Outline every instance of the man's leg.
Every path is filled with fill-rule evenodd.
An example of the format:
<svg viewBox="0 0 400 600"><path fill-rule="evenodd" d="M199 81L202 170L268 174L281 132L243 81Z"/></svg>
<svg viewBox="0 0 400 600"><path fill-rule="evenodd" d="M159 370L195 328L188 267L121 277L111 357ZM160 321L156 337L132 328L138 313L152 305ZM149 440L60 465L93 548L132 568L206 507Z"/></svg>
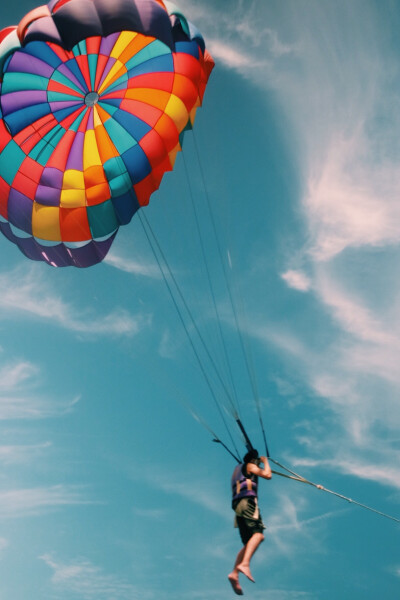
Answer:
<svg viewBox="0 0 400 600"><path fill-rule="evenodd" d="M264 539L264 535L261 533L255 533L250 539L247 543L243 550L244 550L242 561L236 566L236 570L246 575L251 581L255 581L251 574L250 567L250 561L255 552L260 544Z"/></svg>
<svg viewBox="0 0 400 600"><path fill-rule="evenodd" d="M228 576L230 582L234 591L238 595L243 595L243 592L239 584L239 575L238 566L243 560L245 552L246 546L244 546L239 552L236 558L235 564L233 570Z"/></svg>

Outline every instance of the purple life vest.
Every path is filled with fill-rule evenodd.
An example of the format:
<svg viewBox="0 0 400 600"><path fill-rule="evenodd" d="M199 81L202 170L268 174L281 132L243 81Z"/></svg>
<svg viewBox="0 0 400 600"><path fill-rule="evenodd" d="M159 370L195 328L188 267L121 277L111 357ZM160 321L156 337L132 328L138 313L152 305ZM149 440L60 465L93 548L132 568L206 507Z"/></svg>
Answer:
<svg viewBox="0 0 400 600"><path fill-rule="evenodd" d="M246 467L247 466L243 463L237 465L233 472L231 480L232 490L232 502L239 500L243 498L253 497L253 498L257 497L258 477L252 474L245 476L243 472Z"/></svg>

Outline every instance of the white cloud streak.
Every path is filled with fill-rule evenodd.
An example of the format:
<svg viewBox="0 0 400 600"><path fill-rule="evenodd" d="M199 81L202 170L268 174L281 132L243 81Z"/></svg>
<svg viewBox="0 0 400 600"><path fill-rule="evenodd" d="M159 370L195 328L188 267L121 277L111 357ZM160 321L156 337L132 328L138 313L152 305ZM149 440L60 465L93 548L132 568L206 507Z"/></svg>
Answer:
<svg viewBox="0 0 400 600"><path fill-rule="evenodd" d="M72 399L68 399L58 398L56 402L45 395L35 393L35 388L39 385L40 379L40 371L38 367L28 361L17 361L12 363L4 365L0 370L0 420L23 419L34 419L43 418L65 414L71 411L79 400L79 396Z"/></svg>
<svg viewBox="0 0 400 600"><path fill-rule="evenodd" d="M81 488L77 486L55 485L48 487L42 487L8 490L0 492L0 517L5 519L35 516L46 513L50 510L54 510L61 507L93 503L84 498Z"/></svg>
<svg viewBox="0 0 400 600"><path fill-rule="evenodd" d="M0 275L0 286L2 290L0 297L0 309L3 308L8 317L14 313L21 313L34 318L50 322L54 325L78 333L83 334L129 336L137 334L148 321L148 317L138 315L134 317L125 310L119 309L101 317L96 316L89 311L76 310L73 306L65 302L59 294L55 293L41 272L32 266L29 270L20 268L12 272Z"/></svg>
<svg viewBox="0 0 400 600"><path fill-rule="evenodd" d="M115 251L111 250L106 257L103 262L106 263L112 267L127 273L152 279L161 279L162 276L157 266L136 261L116 254Z"/></svg>
<svg viewBox="0 0 400 600"><path fill-rule="evenodd" d="M289 287L295 289L299 291L306 292L310 290L311 286L311 281L309 277L304 273L300 271L296 270L289 270L281 275L282 279L286 282Z"/></svg>
<svg viewBox="0 0 400 600"><path fill-rule="evenodd" d="M63 594L66 592L80 600L111 600L128 600L152 598L152 594L141 590L140 593L135 590L134 586L114 575L104 573L101 568L96 566L87 559L81 558L65 563L58 561L50 554L45 554L39 557L52 571L51 583L54 590L60 590Z"/></svg>

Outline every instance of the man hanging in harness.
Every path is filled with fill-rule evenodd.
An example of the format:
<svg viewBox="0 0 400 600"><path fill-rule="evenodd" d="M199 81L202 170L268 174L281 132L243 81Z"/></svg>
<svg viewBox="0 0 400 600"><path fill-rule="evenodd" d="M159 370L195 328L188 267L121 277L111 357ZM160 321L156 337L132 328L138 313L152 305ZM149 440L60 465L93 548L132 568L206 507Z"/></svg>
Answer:
<svg viewBox="0 0 400 600"><path fill-rule="evenodd" d="M234 591L237 595L244 595L239 582L239 573L243 573L249 579L254 582L250 569L250 560L260 544L264 539L263 531L265 527L262 521L258 506L258 477L271 480L272 474L267 458L258 456L257 450L251 449L244 457L242 463L238 464L234 471L231 479L232 487L232 507L235 512L235 519L244 546L238 553L233 570L228 577Z"/></svg>

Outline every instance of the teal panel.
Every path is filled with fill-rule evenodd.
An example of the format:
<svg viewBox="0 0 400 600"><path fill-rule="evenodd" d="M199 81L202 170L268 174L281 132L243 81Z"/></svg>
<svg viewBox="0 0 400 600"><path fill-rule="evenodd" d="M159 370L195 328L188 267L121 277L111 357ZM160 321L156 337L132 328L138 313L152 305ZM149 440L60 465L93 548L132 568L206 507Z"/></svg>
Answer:
<svg viewBox="0 0 400 600"><path fill-rule="evenodd" d="M119 154L122 154L133 146L137 144L136 140L116 121L113 119L109 119L103 124L112 141Z"/></svg>
<svg viewBox="0 0 400 600"><path fill-rule="evenodd" d="M95 239L104 237L114 232L119 226L112 202L109 200L98 205L92 206L88 206L87 209L88 220L93 239Z"/></svg>
<svg viewBox="0 0 400 600"><path fill-rule="evenodd" d="M98 59L98 55L90 54L88 56L88 64L89 68L91 85L91 88L94 92L95 88L95 83L97 67Z"/></svg>
<svg viewBox="0 0 400 600"><path fill-rule="evenodd" d="M158 40L156 40L144 48L128 61L126 64L127 71L147 61L160 56L171 54L171 51L168 46Z"/></svg>
<svg viewBox="0 0 400 600"><path fill-rule="evenodd" d="M18 91L39 90L46 90L48 85L48 78L34 74L26 73L17 73L9 72L4 78L2 85L2 94L5 94Z"/></svg>
<svg viewBox="0 0 400 600"><path fill-rule="evenodd" d="M5 147L0 154L0 176L5 180L7 184L12 185L13 180L21 165L26 156L25 154L12 139Z"/></svg>

